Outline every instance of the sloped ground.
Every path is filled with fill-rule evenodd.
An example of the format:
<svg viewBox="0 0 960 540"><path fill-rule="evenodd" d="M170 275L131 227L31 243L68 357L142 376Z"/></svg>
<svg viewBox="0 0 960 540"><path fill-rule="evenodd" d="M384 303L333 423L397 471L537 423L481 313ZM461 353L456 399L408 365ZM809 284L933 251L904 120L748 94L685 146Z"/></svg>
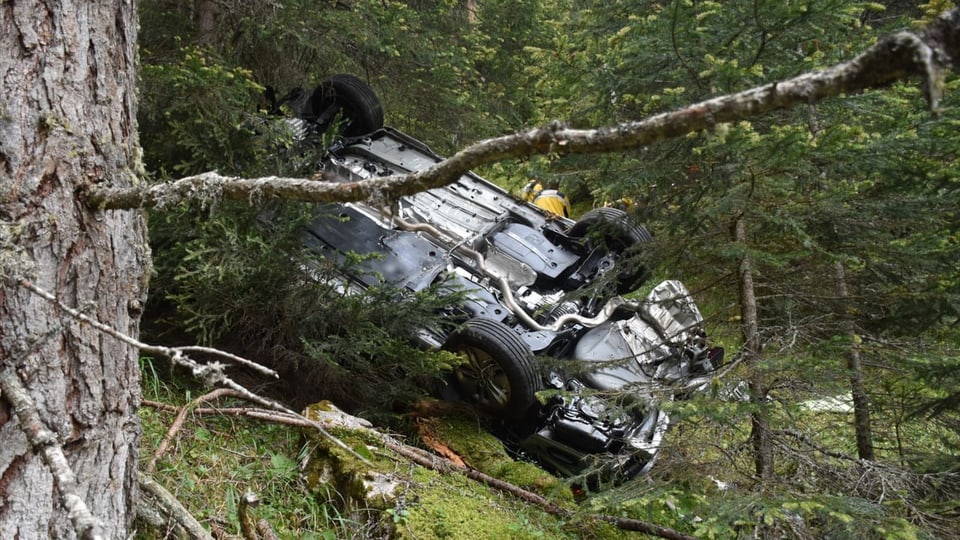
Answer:
<svg viewBox="0 0 960 540"><path fill-rule="evenodd" d="M611 526L598 522L580 523L568 516L558 517L544 510L541 505L572 512L574 508L572 493L567 485L534 465L513 460L496 439L482 430L474 417L465 413L417 419L421 443L434 449L433 454L354 424L331 427L330 433L346 444L352 452L317 434L309 435L314 445L304 468L309 488L319 495L339 493L342 513L365 515L367 531L377 537L425 539L573 538L616 536ZM331 418L353 419L332 409L329 404L318 404L308 409L307 417L329 424ZM483 481L487 480L501 488L492 487Z"/></svg>
<svg viewBox="0 0 960 540"><path fill-rule="evenodd" d="M373 430L367 421L342 413L329 403L318 403L307 408L304 415L324 428L288 425L281 419L252 417L262 413L241 400L223 397L206 401L186 389L170 387L156 379L144 388L141 470L172 493L208 532L219 538L242 538L240 502L248 494L256 496L260 503L245 510L246 517L266 523L277 538L330 539L400 538L421 540L451 538L617 538L623 533L607 523L578 516L569 486L531 463L512 460L499 441L485 432L468 410L444 409L441 414L410 419L417 428L417 440L404 440ZM136 537L144 539L190 537L181 527L140 519Z"/></svg>

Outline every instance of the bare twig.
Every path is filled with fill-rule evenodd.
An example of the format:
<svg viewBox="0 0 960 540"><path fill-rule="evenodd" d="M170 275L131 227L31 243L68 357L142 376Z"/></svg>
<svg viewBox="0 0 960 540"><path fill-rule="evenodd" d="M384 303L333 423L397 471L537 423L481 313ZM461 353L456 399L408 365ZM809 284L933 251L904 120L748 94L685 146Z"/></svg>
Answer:
<svg viewBox="0 0 960 540"><path fill-rule="evenodd" d="M243 416L271 421L277 423L285 423L286 420L296 420L300 415L290 415L286 413L267 409L250 407L198 407L191 410L192 414L204 415ZM164 411L178 413L182 407L151 400L142 400L141 405ZM292 424L299 426L304 423L300 422Z"/></svg>
<svg viewBox="0 0 960 540"><path fill-rule="evenodd" d="M300 418L329 441L348 453L362 463L369 465L370 461L358 453L339 439L330 434L321 423L311 420L296 412L288 408L281 403L258 395L229 379L226 378L220 383L228 386L237 392L238 396L249 401L286 414L291 416Z"/></svg>
<svg viewBox="0 0 960 540"><path fill-rule="evenodd" d="M312 423L312 427L325 437L363 463L369 464L368 460L331 434L320 424L305 418L278 402L258 395L235 382L224 373L224 366L217 362L201 364L188 357L184 352L191 351L198 351L217 354L233 360L241 358L215 349L196 347L163 347L146 344L88 316L60 302L54 295L23 278L16 280L21 286L45 299L71 317L107 334L144 352L166 356L175 364L190 369L193 375L210 386L223 385L233 390L236 396L272 409L303 418L307 422ZM279 378L276 372L249 360L241 359L244 364L272 377Z"/></svg>
<svg viewBox="0 0 960 540"><path fill-rule="evenodd" d="M142 352L172 358L183 358L186 352L199 352L219 356L230 360L270 377L280 378L276 372L257 363L218 349L197 346L175 347L167 347L151 345L142 342L88 316L62 303L52 294L26 279L21 278L17 280L19 285L43 298L71 317L119 340L124 343L137 348Z"/></svg>
<svg viewBox="0 0 960 540"><path fill-rule="evenodd" d="M257 530L262 540L278 540L277 536L268 522L264 519L260 519L257 523Z"/></svg>
<svg viewBox="0 0 960 540"><path fill-rule="evenodd" d="M15 370L12 366L8 365L0 369L0 393L11 405L20 423L20 426L34 450L42 454L44 460L55 480L55 485L61 503L68 513L78 537L90 540L107 538L102 523L95 517L79 494L76 476L65 456L56 434L47 427L41 419L36 406Z"/></svg>
<svg viewBox="0 0 960 540"><path fill-rule="evenodd" d="M232 390L220 388L201 396L180 408L176 417L145 468L145 471L148 475L153 473L158 462L162 458L173 439L179 431L185 421L187 413L198 405L205 402L211 401L225 395L232 395L236 394Z"/></svg>
<svg viewBox="0 0 960 540"><path fill-rule="evenodd" d="M183 529L190 538L196 540L212 540L213 538L194 517L177 499L162 486L149 476L141 473L139 477L139 484L141 492L141 502L147 496L167 519Z"/></svg>
<svg viewBox="0 0 960 540"><path fill-rule="evenodd" d="M783 434L787 435L799 441L825 455L850 462L857 462L858 458L849 455L841 452L834 451L816 443L812 438L798 430L786 429L779 432Z"/></svg>
<svg viewBox="0 0 960 540"><path fill-rule="evenodd" d="M251 508L258 506L260 502L258 496L252 492L246 491L240 498L238 506L238 517L241 527L241 532L245 540L277 540L277 536L270 525L265 519L261 519L255 522L255 518L251 515Z"/></svg>
<svg viewBox="0 0 960 540"><path fill-rule="evenodd" d="M798 441L832 460L815 459L808 455L808 451L795 448L782 440L776 440L781 451L798 465L797 478L802 478L804 483L814 481L828 490L840 489L852 496L882 504L893 501L910 515L912 520L923 523L931 530L943 531L946 537L953 537L956 529L954 523L944 524L945 515L936 516L924 511L919 501L926 499L955 500L960 490L960 474L953 472L920 473L875 461L865 460L826 448L816 442L812 437L795 430L786 430L775 433Z"/></svg>
<svg viewBox="0 0 960 540"><path fill-rule="evenodd" d="M955 69L960 52L960 10L952 10L944 14L922 33L900 32L888 36L852 60L826 69L771 83L741 92L718 97L642 120L589 130L567 128L559 122L501 137L478 142L425 170L361 181L340 183L300 178L267 177L251 179L224 176L213 171L167 183L125 188L110 187L110 182L95 183L86 192L87 204L94 208L123 209L169 205L202 197L252 201L273 198L319 202L350 201L407 195L448 184L470 170L482 165L539 154L585 154L608 153L639 148L656 142L711 128L718 124L740 121L771 111L800 105L806 106L826 98L888 86L899 79L920 78L930 110L938 111L946 69Z"/></svg>
<svg viewBox="0 0 960 540"><path fill-rule="evenodd" d="M259 505L259 499L253 492L247 491L240 496L237 512L241 530L244 540L260 540L254 519L250 513L250 508L255 507Z"/></svg>

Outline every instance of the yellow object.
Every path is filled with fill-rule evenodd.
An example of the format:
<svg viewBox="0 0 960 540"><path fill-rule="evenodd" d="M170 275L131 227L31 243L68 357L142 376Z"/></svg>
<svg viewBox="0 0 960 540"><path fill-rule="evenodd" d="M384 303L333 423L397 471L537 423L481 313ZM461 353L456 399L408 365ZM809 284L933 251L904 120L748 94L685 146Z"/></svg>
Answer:
<svg viewBox="0 0 960 540"><path fill-rule="evenodd" d="M632 198L627 197L623 197L612 202L608 202L603 206L615 208L626 211L634 206L634 202Z"/></svg>
<svg viewBox="0 0 960 540"><path fill-rule="evenodd" d="M523 199L528 202L532 202L536 197L539 193L543 191L543 186L536 180L532 180L522 189Z"/></svg>
<svg viewBox="0 0 960 540"><path fill-rule="evenodd" d="M531 202L536 206L551 213L565 217L569 217L571 212L571 206L569 201L563 193L555 189L544 189L540 182L533 180L526 185L523 189L523 196L524 200Z"/></svg>
<svg viewBox="0 0 960 540"><path fill-rule="evenodd" d="M571 212L571 206L567 198L560 192L556 190L545 190L533 200L533 204L551 213L565 217L569 217Z"/></svg>

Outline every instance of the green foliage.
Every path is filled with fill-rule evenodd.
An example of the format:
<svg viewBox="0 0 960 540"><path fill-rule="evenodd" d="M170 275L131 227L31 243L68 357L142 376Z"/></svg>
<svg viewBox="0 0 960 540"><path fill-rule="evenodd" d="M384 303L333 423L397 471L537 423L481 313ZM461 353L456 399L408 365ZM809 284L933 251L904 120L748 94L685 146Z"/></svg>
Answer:
<svg viewBox="0 0 960 540"><path fill-rule="evenodd" d="M745 484L719 480L713 476L697 476L704 471L681 471L690 464L677 463L672 475L655 483L629 483L592 496L581 505L583 512L606 514L616 512L621 516L659 524L699 538L730 539L753 538L838 539L930 538L935 537L911 521L905 500L894 494L895 501L881 503L858 496L850 492L850 486L835 484L828 490L819 485L820 491L805 493L793 490L757 492ZM896 485L896 478L890 478L889 488Z"/></svg>
<svg viewBox="0 0 960 540"><path fill-rule="evenodd" d="M368 80L384 100L389 122L416 135L442 151L449 151L462 144L524 126L534 118L533 95L525 91L525 48L547 39L540 21L542 7L539 1L518 3L492 0L476 3L471 12L460 2L437 0L414 2L359 0L318 4L302 0L287 0L268 5L240 2L215 14L213 28L199 28L199 15L188 6L155 0L141 2L143 64L165 66L176 62L177 48L199 46L226 65L244 67L259 85L274 87L280 95L295 87L311 88L334 73L351 73ZM254 104L244 110L255 113Z"/></svg>
<svg viewBox="0 0 960 540"><path fill-rule="evenodd" d="M176 311L175 315L185 330L197 336L202 343L211 344L233 330L237 324L250 324L254 319L271 327L278 316L275 311L282 308L273 285L289 290L301 280L291 266L301 248L299 232L309 215L309 208L295 205L277 207L276 211L253 212L247 205L225 202L217 206L217 216L206 215L193 207L185 207L152 216L152 240L158 253L156 287L165 297L152 300L169 302Z"/></svg>
<svg viewBox="0 0 960 540"><path fill-rule="evenodd" d="M305 450L300 432L289 427L219 415L190 415L165 455L157 464L155 478L195 515L204 525L215 523L231 534L239 533L237 506L240 495L248 491L254 492L263 503L252 511L259 519L266 519L281 538L344 538L357 527L338 512L311 495L299 473L297 461ZM180 407L189 402L192 396L205 391L175 376L154 377L161 363L151 361L143 364L150 367L143 379L146 388L156 389L149 399ZM141 443L141 463L149 462L177 413L144 406L139 412L143 428ZM138 524L137 538L164 538L164 531L155 531L143 524ZM220 403L225 406L245 404Z"/></svg>
<svg viewBox="0 0 960 540"><path fill-rule="evenodd" d="M227 174L244 172L256 158L255 133L251 123L255 117L257 98L264 88L254 81L250 70L230 65L218 56L196 46L185 45L178 49L176 58L164 63L143 62L141 69L140 116L141 139L147 167L161 175L167 174L187 175L217 169Z"/></svg>
<svg viewBox="0 0 960 540"><path fill-rule="evenodd" d="M907 364L917 376L913 381L902 381L912 399L906 402L910 408L903 415L904 419L922 422L928 426L920 435L924 437L935 437L936 444L927 443L924 447L932 447L934 451L927 453L912 453L910 463L915 469L924 472L944 471L960 472L960 388L960 370L960 357L956 348L929 347L926 356L912 359ZM912 433L903 437L910 442L917 440ZM953 336L954 344L957 338Z"/></svg>
<svg viewBox="0 0 960 540"><path fill-rule="evenodd" d="M451 301L431 291L411 295L396 289L375 287L345 297L341 291L343 270L308 258L302 249L301 229L313 212L309 206L292 204L261 208L256 214L243 206L224 202L213 219L186 208L158 216L154 242L161 240L156 288L166 293L164 298L154 298L151 311L164 317L162 326L180 328L202 344L215 345L264 361L282 373L284 386L276 390L295 403L304 404L323 398L334 400L346 409L364 408L372 411L370 416L389 415L395 404L412 401L429 391L429 382L452 361L447 353L421 350L412 341L416 329L432 325L437 311Z"/></svg>
<svg viewBox="0 0 960 540"><path fill-rule="evenodd" d="M436 325L437 309L451 302L434 291L414 294L396 289L374 287L356 295L327 297L323 306L324 312L318 316L307 316L315 331L303 334L302 343L306 358L297 362L296 371L299 383L351 410L363 410L366 418L379 419L402 411L414 401L429 394L440 373L451 368L458 359L446 352L425 350L412 341L418 329Z"/></svg>
<svg viewBox="0 0 960 540"><path fill-rule="evenodd" d="M917 528L904 519L886 516L880 505L848 497L814 496L781 498L759 497L742 497L714 499L711 504L719 506L717 514L725 516L726 520L714 517L697 524L694 534L703 538L730 538L775 537L839 539L913 539L919 537Z"/></svg>
<svg viewBox="0 0 960 540"><path fill-rule="evenodd" d="M611 156L546 156L490 166L482 173L516 191L532 177L558 183L581 210L626 196L638 203L631 211L657 235L644 255L656 274L690 284L707 319L711 336L734 357L740 341L736 265L747 254L753 262L765 355L758 364L771 386L759 404L725 400L744 369L737 369L703 395L666 406L676 423L653 477L589 499L586 507L648 520L704 537L909 538L939 533L935 516L956 511L931 493L957 494L948 480L934 490L913 474L957 471L956 327L960 311L957 131L958 80L950 79L942 116L931 116L914 84L785 111ZM258 114L261 87L310 87L335 72L353 73L370 81L384 100L389 121L446 153L481 138L557 118L582 128L636 119L849 59L888 29L908 26L908 17L931 18L945 3L808 0L797 2L590 1L478 2L472 18L458 1L237 3L218 17L213 33L201 35L186 3L142 1L144 67L140 123L148 167L158 176L201 172L310 171L318 155L295 145L283 125ZM376 288L361 297L343 297L329 282L305 279L296 233L308 210L286 206L266 220L247 206L213 200L197 208L167 209L150 217L157 273L153 306L206 343L227 343L297 373L306 400L324 397L383 418L424 389L416 384L453 359L422 352L403 339L412 320L426 320L443 299ZM806 400L843 395L850 385L845 359L854 345L863 357L877 453L889 494L868 490L864 471L837 457L855 450L849 417L804 410ZM759 487L752 476L749 414L763 407L770 416L778 447L775 482ZM519 513L497 531L536 538L556 531ZM399 525L453 511L423 506L393 515ZM749 229L746 245L730 242L730 221L742 215ZM291 469L271 454L268 465L282 479ZM843 267L847 296L837 294L837 264ZM163 394L168 384L152 379L148 395ZM459 533L446 520L437 537ZM196 439L216 439L216 430L203 428Z"/></svg>

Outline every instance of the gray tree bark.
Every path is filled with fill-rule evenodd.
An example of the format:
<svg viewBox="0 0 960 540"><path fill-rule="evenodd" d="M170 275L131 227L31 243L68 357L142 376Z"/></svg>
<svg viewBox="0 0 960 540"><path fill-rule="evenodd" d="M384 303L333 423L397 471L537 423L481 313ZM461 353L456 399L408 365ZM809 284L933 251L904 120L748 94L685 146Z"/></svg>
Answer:
<svg viewBox="0 0 960 540"><path fill-rule="evenodd" d="M198 43L205 45L210 45L216 36L217 20L219 13L219 8L218 3L214 0L194 0L194 18L197 28Z"/></svg>
<svg viewBox="0 0 960 540"><path fill-rule="evenodd" d="M893 34L847 64L623 125L595 130L571 130L556 125L478 143L429 170L345 186L294 179L247 181L212 176L149 190L137 184L138 154L135 113L136 6L132 0L7 0L0 3L0 442L0 538L126 537L135 507L139 388L136 347L59 313L22 283L24 279L55 293L62 304L73 306L131 336L136 336L150 265L142 216L138 211L111 212L105 208L131 208L174 202L191 183L212 184L218 195L235 197L294 196L309 200L353 200L372 197L388 198L441 185L482 164L534 154L615 152L800 103L807 104L832 96L886 85L908 77L921 77L931 109L937 109L945 69L956 69L960 53L960 11L950 11L922 34ZM772 457L756 464L761 477L772 474ZM769 430L758 416L754 432L761 435ZM759 457L770 449L766 442L757 448ZM762 397L762 379L754 391Z"/></svg>
<svg viewBox="0 0 960 540"><path fill-rule="evenodd" d="M75 308L136 337L150 263L144 224L140 212L106 212L87 208L76 199L79 191L101 182L130 187L136 182L139 155L135 109L136 7L130 0L10 0L0 3L0 374L0 538L126 537L134 515L136 491L136 452L140 427L136 411L140 401L137 350L58 312L45 300L18 284L23 279L55 293L61 303Z"/></svg>
<svg viewBox="0 0 960 540"><path fill-rule="evenodd" d="M774 473L774 463L770 425L765 403L767 394L767 387L763 371L759 364L762 352L751 258L748 253L748 241L744 216L741 214L734 217L731 226L731 238L744 252L738 263L737 272L743 342L741 353L748 370L748 382L751 402L755 405L755 410L751 414L751 441L754 452L755 473L760 480L765 481L772 480Z"/></svg>
<svg viewBox="0 0 960 540"><path fill-rule="evenodd" d="M871 461L875 459L872 435L870 412L870 401L866 388L861 360L860 347L858 343L859 337L856 333L853 322L843 315L843 327L851 341L847 353L847 368L849 372L852 398L854 409L854 425L859 459ZM841 302L847 300L849 295L843 262L835 261L835 277L837 294Z"/></svg>

